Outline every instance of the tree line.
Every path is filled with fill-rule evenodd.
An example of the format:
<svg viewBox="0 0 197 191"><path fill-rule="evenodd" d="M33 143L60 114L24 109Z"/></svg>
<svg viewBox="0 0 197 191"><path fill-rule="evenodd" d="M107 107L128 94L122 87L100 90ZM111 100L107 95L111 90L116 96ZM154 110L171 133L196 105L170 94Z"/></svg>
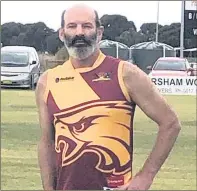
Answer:
<svg viewBox="0 0 197 191"><path fill-rule="evenodd" d="M44 52L48 52L51 54L55 54L63 45L58 36L58 32L48 27L45 23L41 22L30 24L24 24L12 22L1 24L1 42L3 46L14 45L18 45L31 46L35 47L37 51ZM101 18L101 22L105 29L104 31L103 40L108 39L108 40L117 41L125 44L129 47L135 44L143 42L155 41L156 23L146 23L142 24L139 30L137 31L134 21L129 21L125 16L119 15L103 15ZM180 47L180 33L181 23L173 23L165 26L159 25L159 29L158 38L159 42L165 43L174 47ZM191 48L196 47L197 41L191 34L186 34L187 38L183 40L185 48Z"/></svg>

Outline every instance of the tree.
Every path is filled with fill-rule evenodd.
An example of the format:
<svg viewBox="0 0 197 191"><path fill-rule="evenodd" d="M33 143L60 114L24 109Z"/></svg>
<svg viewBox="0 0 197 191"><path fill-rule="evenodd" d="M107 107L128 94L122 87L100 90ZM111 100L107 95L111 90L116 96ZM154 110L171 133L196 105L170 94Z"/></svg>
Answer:
<svg viewBox="0 0 197 191"><path fill-rule="evenodd" d="M141 25L140 29L142 33L147 35L151 34L155 34L156 32L156 27L157 23L145 23ZM162 25L159 24L158 27L159 29L162 28Z"/></svg>
<svg viewBox="0 0 197 191"><path fill-rule="evenodd" d="M52 34L46 38L47 52L48 52L55 55L55 54L61 46L63 46L62 42L60 41L58 33L57 32Z"/></svg>
<svg viewBox="0 0 197 191"><path fill-rule="evenodd" d="M166 25L161 28L160 28L159 32L159 36L158 37L159 41L167 44L172 46L173 47L179 47L180 45L180 25L182 24L178 23L173 23L170 25Z"/></svg>
<svg viewBox="0 0 197 191"><path fill-rule="evenodd" d="M137 32L131 29L127 31L125 31L118 37L116 37L116 41L123 43L129 47L135 44L143 42L146 40L146 36L140 32Z"/></svg>
<svg viewBox="0 0 197 191"><path fill-rule="evenodd" d="M17 40L17 45L21 46L24 45L24 46L28 46L28 39L25 33L21 32L18 37Z"/></svg>
<svg viewBox="0 0 197 191"><path fill-rule="evenodd" d="M46 26L46 24L42 22L39 22L31 24L24 24L11 22L1 25L1 41L3 46L12 45L22 45L35 47L37 51L46 52L46 51L52 54L56 54L63 44L59 39L58 32ZM103 40L106 39L119 42L124 44L130 47L131 46L140 42L155 41L156 23L146 23L142 24L139 31L136 30L135 22L128 20L125 16L121 15L108 15L106 14L101 17L101 22L105 29L103 36ZM163 26L159 24L159 32L158 38L159 42L165 43L174 47L180 47L180 23L171 23L173 24ZM185 36L189 36L184 42L185 48L191 48L196 47L197 42L197 38L195 38L186 30Z"/></svg>
<svg viewBox="0 0 197 191"><path fill-rule="evenodd" d="M119 36L124 32L129 30L130 29L134 29L132 30L136 31L136 28L133 22L132 21L128 21L126 17L121 15L103 15L105 16L101 17L101 22L104 27L105 31L104 29L103 39L106 39L115 41L115 38Z"/></svg>

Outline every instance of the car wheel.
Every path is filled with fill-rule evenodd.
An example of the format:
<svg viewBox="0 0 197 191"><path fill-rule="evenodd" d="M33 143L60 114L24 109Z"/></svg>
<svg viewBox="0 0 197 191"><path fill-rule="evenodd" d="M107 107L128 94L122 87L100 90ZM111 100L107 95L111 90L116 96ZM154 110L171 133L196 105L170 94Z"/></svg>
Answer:
<svg viewBox="0 0 197 191"><path fill-rule="evenodd" d="M36 89L35 88L34 77L33 75L35 74L32 74L30 78L30 84L29 88L32 90Z"/></svg>

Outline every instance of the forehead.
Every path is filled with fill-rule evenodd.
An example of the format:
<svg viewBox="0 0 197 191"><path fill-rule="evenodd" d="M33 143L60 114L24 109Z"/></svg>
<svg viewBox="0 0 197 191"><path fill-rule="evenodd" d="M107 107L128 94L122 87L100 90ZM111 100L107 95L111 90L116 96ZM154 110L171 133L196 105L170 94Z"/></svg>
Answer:
<svg viewBox="0 0 197 191"><path fill-rule="evenodd" d="M93 24L95 23L95 14L93 10L86 8L75 8L71 9L66 12L65 13L64 18L65 24L72 23L70 22L79 23L89 22Z"/></svg>

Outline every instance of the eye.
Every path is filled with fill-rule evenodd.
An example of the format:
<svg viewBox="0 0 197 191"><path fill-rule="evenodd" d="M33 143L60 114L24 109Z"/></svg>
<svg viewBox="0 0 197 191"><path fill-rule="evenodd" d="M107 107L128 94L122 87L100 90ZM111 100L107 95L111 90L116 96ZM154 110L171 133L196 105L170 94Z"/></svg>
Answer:
<svg viewBox="0 0 197 191"><path fill-rule="evenodd" d="M79 132L83 132L81 131L85 130L85 122L82 123L77 125L76 126L75 124L74 131Z"/></svg>
<svg viewBox="0 0 197 191"><path fill-rule="evenodd" d="M72 29L77 27L73 25L74 26L70 26L67 28L72 28Z"/></svg>
<svg viewBox="0 0 197 191"><path fill-rule="evenodd" d="M87 28L90 29L94 27L91 25L92 24L86 23L82 25L83 28Z"/></svg>
<svg viewBox="0 0 197 191"><path fill-rule="evenodd" d="M93 28L91 26L85 25L85 26L82 27L86 28Z"/></svg>
<svg viewBox="0 0 197 191"><path fill-rule="evenodd" d="M76 28L78 26L76 24L72 23L70 24L69 25L68 23L67 28Z"/></svg>

